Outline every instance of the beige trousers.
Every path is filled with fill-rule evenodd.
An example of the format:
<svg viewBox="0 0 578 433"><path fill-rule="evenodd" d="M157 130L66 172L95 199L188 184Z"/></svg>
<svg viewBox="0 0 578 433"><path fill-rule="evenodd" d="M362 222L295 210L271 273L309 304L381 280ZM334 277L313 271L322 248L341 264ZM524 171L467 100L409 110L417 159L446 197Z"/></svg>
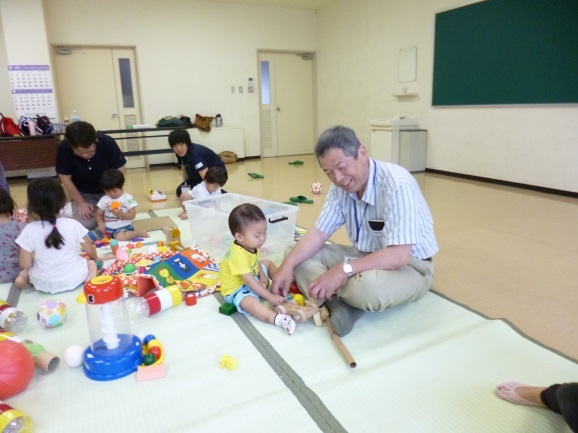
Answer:
<svg viewBox="0 0 578 433"><path fill-rule="evenodd" d="M392 307L417 300L430 290L433 284L434 267L432 262L411 257L409 264L396 270L371 270L362 272L348 279L336 292L337 298L352 306L367 311L377 312ZM319 252L296 267L294 271L296 282L303 293L307 294L309 284L331 267L343 262L347 258L356 258L363 257L366 253L359 252L352 246L346 246L335 244L326 244ZM320 306L324 301L317 301Z"/></svg>

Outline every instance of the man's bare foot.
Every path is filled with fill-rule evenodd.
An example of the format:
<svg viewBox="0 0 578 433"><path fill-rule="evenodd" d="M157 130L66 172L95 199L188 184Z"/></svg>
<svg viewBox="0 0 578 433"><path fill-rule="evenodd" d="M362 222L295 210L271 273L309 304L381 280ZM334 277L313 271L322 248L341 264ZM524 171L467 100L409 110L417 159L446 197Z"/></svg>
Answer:
<svg viewBox="0 0 578 433"><path fill-rule="evenodd" d="M188 219L188 215L187 215L186 211L181 212L178 216L181 220L185 220Z"/></svg>
<svg viewBox="0 0 578 433"><path fill-rule="evenodd" d="M515 382L509 382L507 383L503 383L497 386L496 390L496 394L501 398L516 404L538 406L544 406L544 405L541 399L541 394L545 389L545 387L528 386Z"/></svg>
<svg viewBox="0 0 578 433"><path fill-rule="evenodd" d="M146 238L150 237L150 236L147 231L143 230L138 230L135 232L136 234L135 238L136 237Z"/></svg>

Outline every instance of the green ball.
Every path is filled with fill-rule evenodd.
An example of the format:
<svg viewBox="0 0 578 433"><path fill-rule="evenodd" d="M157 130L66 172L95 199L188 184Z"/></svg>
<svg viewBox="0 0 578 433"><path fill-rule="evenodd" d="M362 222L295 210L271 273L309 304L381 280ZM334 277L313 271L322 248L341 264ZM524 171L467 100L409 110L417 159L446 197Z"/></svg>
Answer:
<svg viewBox="0 0 578 433"><path fill-rule="evenodd" d="M147 355L144 355L142 362L145 366L148 366L153 364L156 362L156 358L153 354L149 353L145 354Z"/></svg>
<svg viewBox="0 0 578 433"><path fill-rule="evenodd" d="M124 273L128 274L133 273L136 271L136 266L133 264L126 264L124 268Z"/></svg>

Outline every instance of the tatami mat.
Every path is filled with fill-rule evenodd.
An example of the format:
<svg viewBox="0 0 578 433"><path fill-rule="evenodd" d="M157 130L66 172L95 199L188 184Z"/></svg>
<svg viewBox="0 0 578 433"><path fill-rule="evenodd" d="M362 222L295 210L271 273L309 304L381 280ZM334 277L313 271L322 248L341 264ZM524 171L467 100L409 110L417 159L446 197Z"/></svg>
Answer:
<svg viewBox="0 0 578 433"><path fill-rule="evenodd" d="M294 336L300 342L280 338L276 329L250 318L252 323L277 352L321 399L347 431L354 432L524 432L566 431L560 417L541 409L516 406L498 399L494 394L495 384L513 379L532 384L545 384L571 380L578 376L578 365L526 340L501 321L488 321L430 292L418 302L379 314L365 314L343 341L357 362L357 368L349 369L329 338L325 328L317 328L311 323L299 324Z"/></svg>
<svg viewBox="0 0 578 433"><path fill-rule="evenodd" d="M199 299L197 306L187 307L184 303L174 308L131 323L132 333L153 333L164 347L167 374L165 378L139 383L134 374L114 381L98 382L86 378L81 368L72 368L62 365L51 375L37 370L29 389L7 400L11 405L24 411L34 419L38 432L172 432L212 432L229 431L240 423L246 431L263 431L265 425L268 429L281 419L290 431L305 432L319 431L314 422L252 344L248 343L242 332L231 318L218 313L219 304L214 296ZM33 291L22 293L19 305L32 318L22 335L40 343L50 352L61 355L70 344L86 346L90 343L84 305L77 304L74 300L79 291L60 294L56 298L66 303L70 315L62 327L46 330L34 323L34 311L47 296ZM238 368L235 372L220 368L220 357L227 354L238 358Z"/></svg>
<svg viewBox="0 0 578 433"><path fill-rule="evenodd" d="M154 333L163 345L166 353L167 378L139 383L133 375L112 382L94 382L85 377L81 368L73 369L63 365L50 375L37 370L29 389L6 400L9 404L29 414L35 421L38 432L211 432L230 431L253 432L287 431L296 432L481 432L500 433L567 432L561 417L539 408L516 406L498 399L494 394L495 384L510 380L543 385L575 379L578 375L578 365L524 338L503 322L488 320L433 293L429 293L420 301L377 314L365 314L343 341L357 362L357 368L349 369L324 328L316 328L312 322L297 325L295 335L290 337L278 328L238 314L230 318L218 313L219 296L202 297L194 307L180 306L131 323L133 333ZM70 315L62 327L50 330L43 329L34 322L35 311L47 296L34 291L23 291L18 306L31 317L21 336L42 343L47 350L61 356L65 348L73 344L89 345L85 306L74 301L78 291L52 297L66 302ZM181 230L183 243L188 245L188 222L175 219L179 209L156 211L157 216L171 216ZM234 372L219 369L219 358L226 353L238 359L239 368ZM0 298L8 293L9 285L1 285ZM162 238L162 232L151 232L152 239Z"/></svg>

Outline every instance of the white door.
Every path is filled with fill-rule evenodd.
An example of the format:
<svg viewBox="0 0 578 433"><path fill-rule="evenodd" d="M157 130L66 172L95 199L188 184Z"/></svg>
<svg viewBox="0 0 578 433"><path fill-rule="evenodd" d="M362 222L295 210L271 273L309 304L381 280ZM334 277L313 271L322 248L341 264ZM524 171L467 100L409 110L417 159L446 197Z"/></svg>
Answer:
<svg viewBox="0 0 578 433"><path fill-rule="evenodd" d="M268 157L305 154L309 154L313 152L316 139L314 129L316 123L313 94L313 54L304 55L292 53L259 53L261 109L261 129L262 157Z"/></svg>
<svg viewBox="0 0 578 433"><path fill-rule="evenodd" d="M69 47L63 50L62 47L54 47L54 58L55 79L61 118L70 118L74 109L82 120L90 122L98 130L113 130L126 129L127 125L140 124L140 110L134 53L133 49ZM143 149L142 140L134 138L124 139L125 135L114 134L123 152ZM127 168L145 167L145 157L142 156L127 157Z"/></svg>

